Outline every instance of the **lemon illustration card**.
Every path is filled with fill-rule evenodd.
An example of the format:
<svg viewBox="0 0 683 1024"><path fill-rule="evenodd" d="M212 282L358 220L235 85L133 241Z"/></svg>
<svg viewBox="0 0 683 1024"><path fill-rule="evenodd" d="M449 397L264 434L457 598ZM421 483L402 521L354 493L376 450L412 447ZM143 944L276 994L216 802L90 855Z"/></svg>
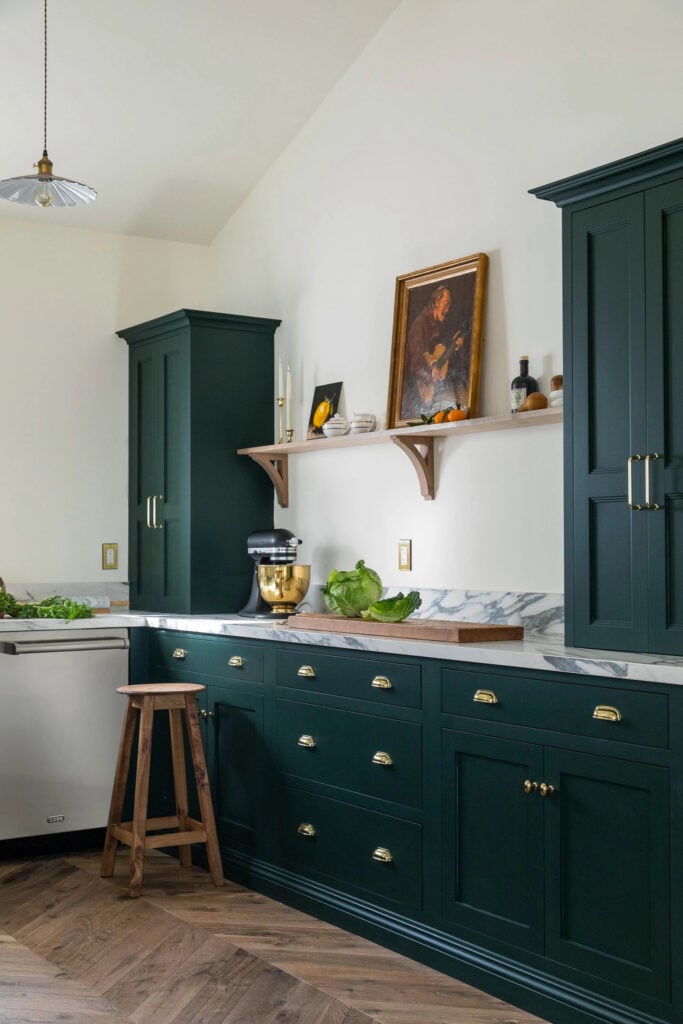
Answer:
<svg viewBox="0 0 683 1024"><path fill-rule="evenodd" d="M307 434L307 440L325 436L322 429L324 423L338 412L342 386L342 382L316 386L314 393Z"/></svg>

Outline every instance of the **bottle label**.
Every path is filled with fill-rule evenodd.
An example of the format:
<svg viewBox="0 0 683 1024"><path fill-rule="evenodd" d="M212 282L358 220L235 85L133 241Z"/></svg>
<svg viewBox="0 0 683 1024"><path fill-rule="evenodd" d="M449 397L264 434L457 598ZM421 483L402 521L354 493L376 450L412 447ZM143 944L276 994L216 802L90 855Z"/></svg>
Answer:
<svg viewBox="0 0 683 1024"><path fill-rule="evenodd" d="M527 397L527 389L522 387L523 388L511 388L511 412L514 413Z"/></svg>

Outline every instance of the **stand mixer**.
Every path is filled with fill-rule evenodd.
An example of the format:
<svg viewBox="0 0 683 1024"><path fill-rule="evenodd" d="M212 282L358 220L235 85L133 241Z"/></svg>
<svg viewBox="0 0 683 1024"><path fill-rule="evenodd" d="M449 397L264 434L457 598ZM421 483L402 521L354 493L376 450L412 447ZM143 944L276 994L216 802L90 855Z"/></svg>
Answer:
<svg viewBox="0 0 683 1024"><path fill-rule="evenodd" d="M254 532L247 537L247 552L255 561L251 591L247 604L238 612L240 616L262 618L282 618L282 613L274 612L261 596L258 579L258 565L292 565L296 561L298 545L302 543L291 531L284 529L274 529Z"/></svg>

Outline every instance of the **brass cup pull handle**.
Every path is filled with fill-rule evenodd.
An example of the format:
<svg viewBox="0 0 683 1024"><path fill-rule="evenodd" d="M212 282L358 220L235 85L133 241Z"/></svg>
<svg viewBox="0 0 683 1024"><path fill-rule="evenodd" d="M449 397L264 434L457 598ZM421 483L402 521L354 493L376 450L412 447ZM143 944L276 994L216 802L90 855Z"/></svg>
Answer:
<svg viewBox="0 0 683 1024"><path fill-rule="evenodd" d="M179 660L185 660L187 653L185 649L179 648L175 648L172 653L172 658Z"/></svg>
<svg viewBox="0 0 683 1024"><path fill-rule="evenodd" d="M638 504L634 505L633 500L632 467L634 461L641 461L644 457L639 454L628 456L627 463L627 502L628 508L635 511L639 511L643 509L643 506Z"/></svg>
<svg viewBox="0 0 683 1024"><path fill-rule="evenodd" d="M617 722L622 721L622 716L620 712L617 708L612 706L599 705L594 708L592 718L604 721Z"/></svg>
<svg viewBox="0 0 683 1024"><path fill-rule="evenodd" d="M393 689L393 685L391 681L388 677L379 675L374 677L371 683L371 687L385 690L389 690Z"/></svg>
<svg viewBox="0 0 683 1024"><path fill-rule="evenodd" d="M302 836L308 838L312 838L316 836L316 830L314 826L310 823L300 823L297 829L297 833Z"/></svg>
<svg viewBox="0 0 683 1024"><path fill-rule="evenodd" d="M382 863L391 863L393 860L393 856L391 852L388 848L378 847L372 852L372 859Z"/></svg>
<svg viewBox="0 0 683 1024"><path fill-rule="evenodd" d="M376 765L385 766L389 766L393 765L393 758L389 753L382 751L377 751L372 758L372 763Z"/></svg>
<svg viewBox="0 0 683 1024"><path fill-rule="evenodd" d="M524 791L526 794L530 794L539 788L538 782L527 779L524 782Z"/></svg>
<svg viewBox="0 0 683 1024"><path fill-rule="evenodd" d="M494 691L486 689L477 689L474 694L473 699L474 702L479 702L489 704L498 704L498 699Z"/></svg>
<svg viewBox="0 0 683 1024"><path fill-rule="evenodd" d="M298 746L305 748L312 749L316 748L316 742L313 736L307 734L303 734L298 738L297 742Z"/></svg>
<svg viewBox="0 0 683 1024"><path fill-rule="evenodd" d="M662 457L657 453L645 455L645 508L648 510L659 510L661 506L656 503L652 503L650 499L650 465L651 461L656 461Z"/></svg>
<svg viewBox="0 0 683 1024"><path fill-rule="evenodd" d="M235 668L243 668L245 664L245 661L243 657L238 655L232 655L228 660L228 666Z"/></svg>
<svg viewBox="0 0 683 1024"><path fill-rule="evenodd" d="M549 796L556 792L557 792L554 786L550 784L544 782L540 784L539 789L540 795L544 798Z"/></svg>
<svg viewBox="0 0 683 1024"><path fill-rule="evenodd" d="M316 674L315 670L312 666L308 665L301 665L296 674L300 677L312 679L316 678Z"/></svg>
<svg viewBox="0 0 683 1024"><path fill-rule="evenodd" d="M210 719L215 717L215 712L204 709L198 709L198 716L205 720Z"/></svg>

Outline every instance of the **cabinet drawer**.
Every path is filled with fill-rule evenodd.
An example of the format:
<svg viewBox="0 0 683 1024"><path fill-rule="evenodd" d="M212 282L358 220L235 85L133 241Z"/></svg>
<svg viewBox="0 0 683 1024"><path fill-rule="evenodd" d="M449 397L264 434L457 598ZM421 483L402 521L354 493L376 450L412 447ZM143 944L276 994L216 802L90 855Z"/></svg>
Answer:
<svg viewBox="0 0 683 1024"><path fill-rule="evenodd" d="M416 808L422 805L421 748L421 725L280 699L277 703L277 761L283 772Z"/></svg>
<svg viewBox="0 0 683 1024"><path fill-rule="evenodd" d="M240 638L212 638L191 634L157 632L151 639L151 663L161 669L179 669L186 673L208 674L236 681L263 682L263 651L261 647Z"/></svg>
<svg viewBox="0 0 683 1024"><path fill-rule="evenodd" d="M317 649L299 649L290 651L278 650L276 661L276 681L277 685L356 698L381 703L385 705L417 708L421 707L421 669L419 664L413 664L318 653Z"/></svg>
<svg viewBox="0 0 683 1024"><path fill-rule="evenodd" d="M282 792L280 838L284 858L290 866L307 876L313 875L362 890L401 906L419 910L422 904L421 826L390 816L362 809L349 804L286 787Z"/></svg>
<svg viewBox="0 0 683 1024"><path fill-rule="evenodd" d="M668 698L665 694L634 691L599 685L591 686L544 678L535 679L522 676L481 674L446 668L442 675L442 712L494 723L526 726L597 738L657 747L667 747L669 743L668 726Z"/></svg>

